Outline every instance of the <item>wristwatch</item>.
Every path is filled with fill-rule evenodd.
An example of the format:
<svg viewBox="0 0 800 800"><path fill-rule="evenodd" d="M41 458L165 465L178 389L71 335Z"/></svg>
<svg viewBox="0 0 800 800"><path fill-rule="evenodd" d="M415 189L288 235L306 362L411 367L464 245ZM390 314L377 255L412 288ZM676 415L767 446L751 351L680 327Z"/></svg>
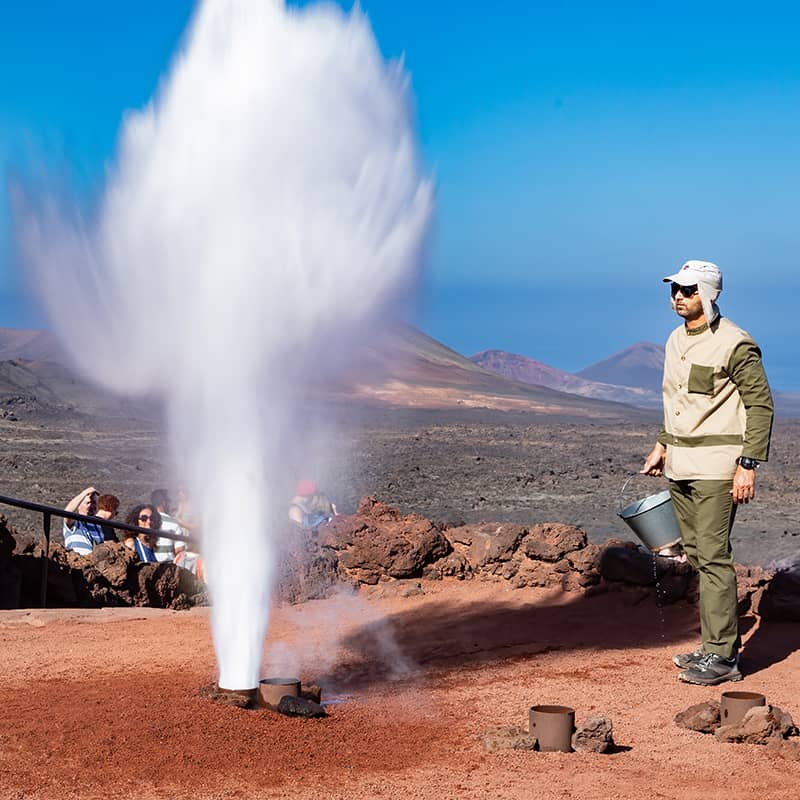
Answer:
<svg viewBox="0 0 800 800"><path fill-rule="evenodd" d="M745 456L741 456L736 459L736 463L744 469L749 470L753 470L759 468L759 461Z"/></svg>

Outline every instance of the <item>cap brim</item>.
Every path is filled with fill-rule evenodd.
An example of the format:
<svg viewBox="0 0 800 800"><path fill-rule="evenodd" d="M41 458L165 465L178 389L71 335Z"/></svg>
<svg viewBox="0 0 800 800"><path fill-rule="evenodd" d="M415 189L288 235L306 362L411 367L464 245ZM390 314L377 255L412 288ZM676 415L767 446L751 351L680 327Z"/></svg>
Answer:
<svg viewBox="0 0 800 800"><path fill-rule="evenodd" d="M683 286L689 286L694 285L698 282L695 275L694 279L690 280L684 271L681 271L673 275L664 277L661 282L673 282Z"/></svg>

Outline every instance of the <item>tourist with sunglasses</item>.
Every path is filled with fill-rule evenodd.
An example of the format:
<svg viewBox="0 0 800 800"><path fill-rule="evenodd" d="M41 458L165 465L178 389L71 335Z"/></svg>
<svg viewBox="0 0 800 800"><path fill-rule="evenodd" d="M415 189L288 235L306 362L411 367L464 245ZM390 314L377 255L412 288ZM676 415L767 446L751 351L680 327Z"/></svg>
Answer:
<svg viewBox="0 0 800 800"><path fill-rule="evenodd" d="M677 273L662 280L671 284L671 305L683 322L668 338L665 350L663 389L664 420L656 443L640 472L657 476L663 474L669 479L670 492L681 532L683 548L691 565L699 572L699 603L702 643L694 652L676 655L672 661L682 670L678 677L688 683L707 685L740 680L737 587L730 537L737 505L754 499L756 467L768 458L773 416L773 402L759 349L749 334L719 313L717 301L722 289L722 274L717 266L709 262L693 260L685 263Z"/></svg>
<svg viewBox="0 0 800 800"><path fill-rule="evenodd" d="M161 528L161 517L155 507L149 504L140 504L131 509L125 521L127 524L143 528L151 529L155 532ZM124 544L131 549L135 551L141 561L150 562L158 562L154 549L155 536L143 533L136 534L126 530Z"/></svg>

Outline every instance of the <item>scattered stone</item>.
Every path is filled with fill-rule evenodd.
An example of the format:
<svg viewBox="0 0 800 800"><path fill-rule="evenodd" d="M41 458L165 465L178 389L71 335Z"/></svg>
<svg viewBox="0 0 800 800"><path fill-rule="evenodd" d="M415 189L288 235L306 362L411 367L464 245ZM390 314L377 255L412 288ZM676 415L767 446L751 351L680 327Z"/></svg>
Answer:
<svg viewBox="0 0 800 800"><path fill-rule="evenodd" d="M484 748L488 753L506 749L523 750L538 750L538 740L521 726L509 726L489 730L479 735Z"/></svg>
<svg viewBox="0 0 800 800"><path fill-rule="evenodd" d="M295 697L288 695L284 695L281 699L277 707L278 712L287 716L291 716L307 718L316 718L328 716L323 706L319 703L302 696Z"/></svg>
<svg viewBox="0 0 800 800"><path fill-rule="evenodd" d="M689 707L675 716L674 721L678 726L703 733L712 734L720 725L720 702L716 700L710 700Z"/></svg>
<svg viewBox="0 0 800 800"><path fill-rule="evenodd" d="M785 739L797 731L790 715L778 707L774 706L758 706L748 710L739 722L729 725L720 726L715 732L715 736L720 742L758 744L763 745L771 738Z"/></svg>
<svg viewBox="0 0 800 800"><path fill-rule="evenodd" d="M614 745L611 719L603 715L590 716L577 726L572 738L572 747L577 752L607 753L613 749Z"/></svg>
<svg viewBox="0 0 800 800"><path fill-rule="evenodd" d="M796 739L785 739L778 737L771 737L766 744L766 749L775 754L785 759L795 761L800 761L800 742Z"/></svg>

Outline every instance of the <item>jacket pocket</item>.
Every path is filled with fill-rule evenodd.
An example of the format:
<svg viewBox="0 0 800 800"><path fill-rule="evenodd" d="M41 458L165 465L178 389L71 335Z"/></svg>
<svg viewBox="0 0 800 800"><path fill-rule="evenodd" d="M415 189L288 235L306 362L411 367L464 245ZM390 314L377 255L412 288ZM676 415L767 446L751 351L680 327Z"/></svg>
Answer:
<svg viewBox="0 0 800 800"><path fill-rule="evenodd" d="M709 395L713 395L714 391L714 367L696 364L692 364L690 370L689 378L687 387L689 393Z"/></svg>

